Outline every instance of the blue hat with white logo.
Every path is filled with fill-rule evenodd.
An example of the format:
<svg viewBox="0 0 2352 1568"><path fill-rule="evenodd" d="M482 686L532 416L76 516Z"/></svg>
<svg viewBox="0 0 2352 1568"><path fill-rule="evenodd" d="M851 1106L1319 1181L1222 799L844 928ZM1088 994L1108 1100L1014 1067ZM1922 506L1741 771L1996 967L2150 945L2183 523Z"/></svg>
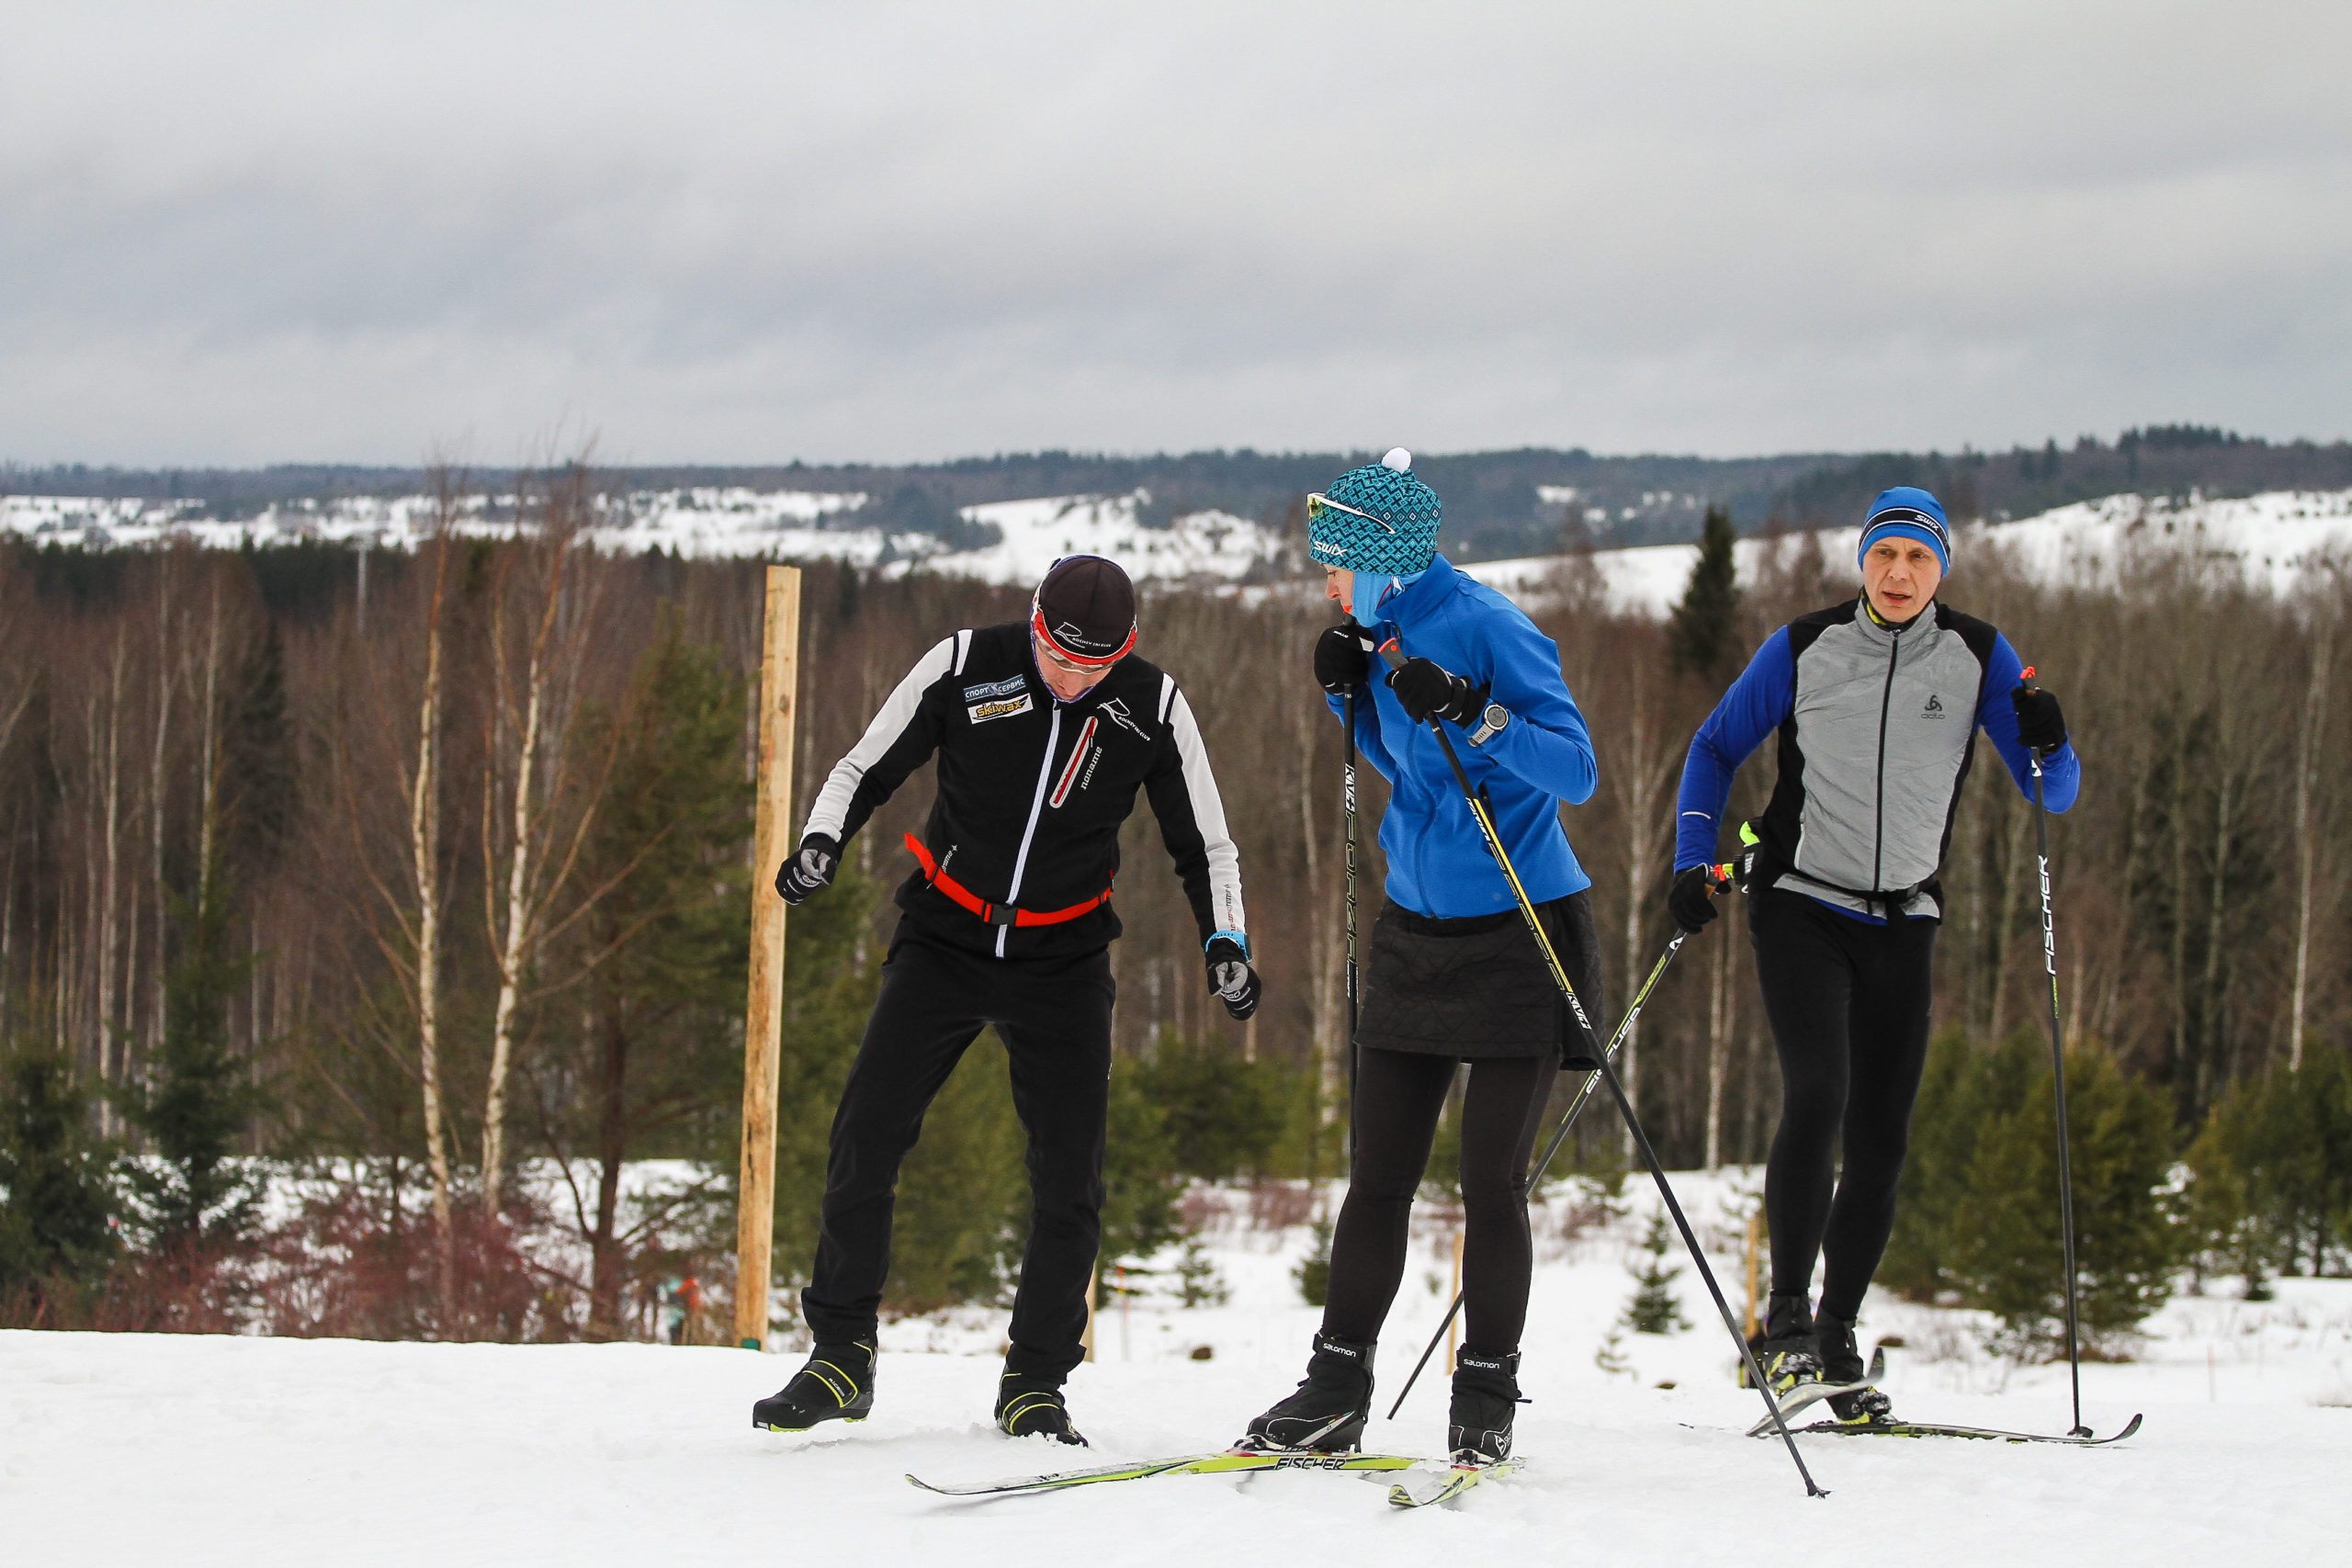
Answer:
<svg viewBox="0 0 2352 1568"><path fill-rule="evenodd" d="M1308 496L1310 556L1318 564L1377 575L1408 576L1428 570L1435 553L1435 536L1442 519L1442 505L1436 493L1411 473L1411 454L1402 447L1391 449L1380 463L1349 470L1332 482L1328 491Z"/></svg>
<svg viewBox="0 0 2352 1568"><path fill-rule="evenodd" d="M1937 553L1942 570L1949 571L1951 561L1951 535L1945 513L1936 497L1924 489L1904 486L1883 491L1871 505L1858 545L1858 565L1876 540L1892 535L1916 538L1928 545Z"/></svg>

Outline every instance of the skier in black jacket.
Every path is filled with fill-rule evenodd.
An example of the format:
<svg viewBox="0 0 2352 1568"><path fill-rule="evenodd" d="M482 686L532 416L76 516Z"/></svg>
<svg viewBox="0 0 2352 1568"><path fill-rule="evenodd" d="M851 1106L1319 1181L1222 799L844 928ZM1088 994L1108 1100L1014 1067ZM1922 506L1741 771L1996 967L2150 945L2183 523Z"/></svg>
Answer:
<svg viewBox="0 0 2352 1568"><path fill-rule="evenodd" d="M2024 683L2020 659L1998 630L1937 600L1952 547L1942 507L1926 490L1898 486L1873 502L1858 544L1863 593L1773 632L1693 738L1681 780L1671 917L1693 933L1714 917L1706 882L1733 777L1743 761L1777 729L1780 772L1767 812L1746 831L1750 939L1782 1076L1783 1107L1766 1172L1772 1280L1767 1322L1755 1345L1760 1367L1779 1389L1814 1381L1850 1390L1829 1397L1838 1419L1855 1424L1888 1416L1888 1397L1868 1386L1854 1331L1861 1302L1888 1240L1928 1036L1934 937L1944 909L1939 872L1980 728L2030 799L2038 766L2050 810L2064 812L2078 795L2080 770L2056 696ZM1808 1299L1815 1256L1826 1264L1818 1320Z"/></svg>
<svg viewBox="0 0 2352 1568"><path fill-rule="evenodd" d="M1057 560L1036 590L1029 621L955 632L919 660L820 790L797 852L777 872L777 893L796 905L832 880L843 845L913 770L937 752L938 790L922 835L906 838L917 866L895 894L902 914L884 964L882 987L832 1124L819 1246L801 1306L816 1343L808 1362L778 1393L754 1404L754 1427L794 1432L833 1418L863 1419L873 1404L877 1312L888 1269L897 1175L931 1101L983 1025L993 1024L1008 1051L1014 1103L1026 1133L1034 1209L995 1415L1002 1431L1079 1443L1060 1387L1082 1354L1086 1291L1099 1247L1114 986L1107 948L1122 929L1111 903L1120 830L1140 788L1148 795L1203 937L1208 986L1236 1020L1255 1011L1261 985L1250 961L1238 861L1196 722L1173 678L1132 652L1137 637L1135 590L1115 562L1083 554Z"/></svg>

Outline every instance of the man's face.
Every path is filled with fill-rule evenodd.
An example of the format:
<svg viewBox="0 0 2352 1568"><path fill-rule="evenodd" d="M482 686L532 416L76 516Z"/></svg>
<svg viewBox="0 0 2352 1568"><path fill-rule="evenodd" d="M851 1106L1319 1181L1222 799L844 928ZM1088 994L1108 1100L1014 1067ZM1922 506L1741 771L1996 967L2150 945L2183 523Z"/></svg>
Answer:
<svg viewBox="0 0 2352 1568"><path fill-rule="evenodd" d="M1863 585L1871 605L1883 621L1903 625L1916 616L1934 597L1944 571L1937 553L1921 540L1900 535L1890 535L1878 539L1866 550L1862 562Z"/></svg>
<svg viewBox="0 0 2352 1568"><path fill-rule="evenodd" d="M1324 565L1327 580L1327 599L1338 603L1342 609L1352 615L1353 573L1351 570Z"/></svg>
<svg viewBox="0 0 2352 1568"><path fill-rule="evenodd" d="M1032 643L1039 670L1049 689L1057 699L1066 702L1075 701L1102 682L1116 664L1095 667L1080 666L1062 659L1052 648L1033 633Z"/></svg>

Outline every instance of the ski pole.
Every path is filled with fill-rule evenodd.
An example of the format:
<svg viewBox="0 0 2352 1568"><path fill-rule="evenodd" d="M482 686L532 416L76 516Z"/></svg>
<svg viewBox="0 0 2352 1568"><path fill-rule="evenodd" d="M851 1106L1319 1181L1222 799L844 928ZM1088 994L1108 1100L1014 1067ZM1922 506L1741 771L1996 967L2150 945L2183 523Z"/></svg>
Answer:
<svg viewBox="0 0 2352 1568"><path fill-rule="evenodd" d="M1343 783L1345 816L1345 949L1344 979L1347 1016L1346 1056L1349 1102L1347 1128L1343 1143L1343 1163L1351 1160L1353 1146L1353 1121L1358 1060L1356 1043L1359 999L1359 976L1357 949L1357 882L1356 697L1352 687L1343 699L1345 739Z"/></svg>
<svg viewBox="0 0 2352 1568"><path fill-rule="evenodd" d="M1613 1061L1651 992L1690 933L1677 931L1623 1017L1606 1049ZM1531 1190L1538 1184L1576 1122L1600 1079L1596 1074L1588 1074L1528 1179ZM1387 1417L1393 1420L1441 1341L1464 1306L1464 1296L1459 1291L1399 1393ZM1732 869L1728 864L1716 868L1720 878L1711 878L1711 885L1718 889L1727 882Z"/></svg>
<svg viewBox="0 0 2352 1568"><path fill-rule="evenodd" d="M1600 1061L1599 1076L1605 1080L1634 1140L1740 1355L1740 1357L1811 1496L1829 1495L1815 1481L1795 1445L1778 1402L1762 1373L1677 1198L1663 1168L1610 1060L1600 1051L1598 1037L1545 931L1495 825L1485 795L1473 786L1440 719L1433 716L1428 721L1489 851L1512 890L1518 907L1555 982L1584 1037L1589 1053ZM1395 637L1379 649L1393 670L1406 661Z"/></svg>
<svg viewBox="0 0 2352 1568"><path fill-rule="evenodd" d="M2052 1055L2064 1259L2065 1273L2066 1341L2075 1421L2070 1436L2091 1435L2082 1421L2079 1374L2077 1269L2072 1190L2070 1142L2054 947L2054 932L2043 771L2039 751L2029 747L2036 816L2040 898L2045 963L2049 984L2049 1030ZM2024 668L2020 680L2030 683L2036 672L2034 667Z"/></svg>

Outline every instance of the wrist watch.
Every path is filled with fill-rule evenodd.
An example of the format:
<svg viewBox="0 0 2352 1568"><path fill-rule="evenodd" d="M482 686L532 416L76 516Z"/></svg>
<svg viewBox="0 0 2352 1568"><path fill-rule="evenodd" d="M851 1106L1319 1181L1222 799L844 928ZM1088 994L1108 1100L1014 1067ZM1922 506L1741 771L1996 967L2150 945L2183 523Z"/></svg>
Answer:
<svg viewBox="0 0 2352 1568"><path fill-rule="evenodd" d="M1482 711L1480 726L1468 737L1473 747L1481 746L1488 739L1504 729L1510 721L1510 714L1501 704L1490 701Z"/></svg>

